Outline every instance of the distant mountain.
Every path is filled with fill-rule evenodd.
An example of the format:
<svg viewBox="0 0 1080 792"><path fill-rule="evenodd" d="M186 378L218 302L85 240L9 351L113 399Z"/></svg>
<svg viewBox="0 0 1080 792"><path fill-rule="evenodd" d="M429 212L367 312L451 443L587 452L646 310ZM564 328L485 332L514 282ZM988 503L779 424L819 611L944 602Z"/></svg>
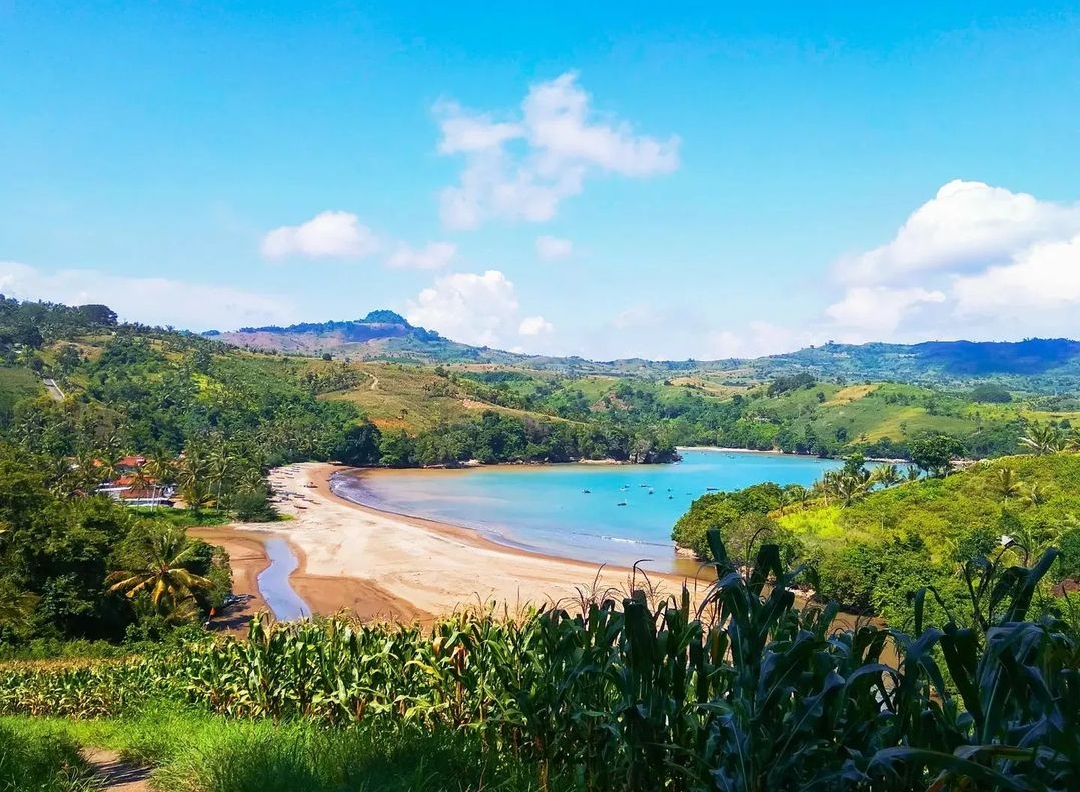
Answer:
<svg viewBox="0 0 1080 792"><path fill-rule="evenodd" d="M1080 342L1068 339L1028 339L1018 342L933 341L910 345L871 343L861 345L829 344L749 361L747 365L765 379L774 375L806 371L823 378L843 377L849 379L890 380L919 383L959 385L976 381L995 380L1020 390L1063 391L1076 389L1080 382Z"/></svg>
<svg viewBox="0 0 1080 792"><path fill-rule="evenodd" d="M209 331L206 335L232 345L261 350L313 355L329 354L357 359L400 359L418 362L508 362L518 356L459 343L445 338L436 332L412 325L402 316L390 310L374 310L361 319L318 323L304 323L287 326L244 327L232 332Z"/></svg>
<svg viewBox="0 0 1080 792"><path fill-rule="evenodd" d="M1080 341L1065 339L1030 339L1019 342L934 341L910 345L875 343L856 345L830 343L783 354L752 359L653 361L637 358L608 361L592 361L577 357L529 356L451 341L434 331L411 325L405 318L390 310L377 310L358 320L247 328L232 332L207 334L230 344L263 350L315 355L326 353L360 359L400 360L421 363L484 363L586 374L635 375L662 378L696 372L717 375L741 384L806 371L821 379L893 381L961 387L992 379L1018 391L1059 392L1080 389Z"/></svg>

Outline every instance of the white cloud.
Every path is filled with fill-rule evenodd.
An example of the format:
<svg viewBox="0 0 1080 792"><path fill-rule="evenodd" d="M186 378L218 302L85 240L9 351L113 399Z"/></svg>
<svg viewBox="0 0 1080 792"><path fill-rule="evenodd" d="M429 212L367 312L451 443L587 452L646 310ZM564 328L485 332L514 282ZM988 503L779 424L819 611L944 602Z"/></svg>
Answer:
<svg viewBox="0 0 1080 792"><path fill-rule="evenodd" d="M896 288L881 286L861 286L848 289L842 300L829 306L825 313L841 327L864 331L868 334L865 340L877 339L896 330L912 310L923 304L945 302L946 296L940 291L933 291L918 287Z"/></svg>
<svg viewBox="0 0 1080 792"><path fill-rule="evenodd" d="M1020 253L1008 264L989 268L980 273L956 278L953 285L957 314L962 317L982 315L995 315L1001 312L1024 312L1034 323L1041 319L1040 312L1080 307L1080 233L1070 240L1039 243ZM1076 335L1075 313L1061 329Z"/></svg>
<svg viewBox="0 0 1080 792"><path fill-rule="evenodd" d="M590 97L577 83L577 73L569 72L551 81L533 85L522 103L520 117L497 122L487 113L470 113L453 102L441 102L433 108L443 134L438 147L441 153L465 155L465 166L458 185L445 188L440 197L440 213L445 226L459 229L474 228L491 218L540 222L553 218L561 201L582 191L585 179L591 173L612 174L638 178L670 173L679 166L679 139L674 135L665 140L635 134L627 123L609 118L596 119L590 107Z"/></svg>
<svg viewBox="0 0 1080 792"><path fill-rule="evenodd" d="M361 258L377 252L381 246L379 240L371 229L361 223L355 214L343 211L326 211L297 226L282 226L267 233L262 242L262 254L268 258L277 259L293 256L302 256L312 258Z"/></svg>
<svg viewBox="0 0 1080 792"><path fill-rule="evenodd" d="M535 336L552 333L555 327L542 316L525 317L519 324L518 333L525 336Z"/></svg>
<svg viewBox="0 0 1080 792"><path fill-rule="evenodd" d="M437 279L432 287L422 290L414 301L408 302L406 316L410 323L435 330L453 340L476 345L497 346L512 334L517 322L518 303L513 284L501 271L489 270L482 274L464 273L453 273Z"/></svg>
<svg viewBox="0 0 1080 792"><path fill-rule="evenodd" d="M1076 335L1075 324L1070 315L1080 304L1080 204L1061 204L978 182L956 180L942 186L933 198L916 209L889 243L837 263L836 272L846 288L840 300L826 308L823 330L833 337L852 342L875 340L913 341L931 338L1010 339L1034 335Z"/></svg>
<svg viewBox="0 0 1080 792"><path fill-rule="evenodd" d="M448 242L431 242L418 250L405 243L400 243L387 260L387 265L393 268L428 269L440 269L448 265L456 255L456 245Z"/></svg>
<svg viewBox="0 0 1080 792"><path fill-rule="evenodd" d="M95 303L108 305L124 320L164 326L168 325L196 331L254 325L286 324L298 320L293 304L274 296L213 285L197 284L164 278L118 276L87 270L70 269L48 274L26 264L0 261L0 293L25 300L46 300L73 305Z"/></svg>
<svg viewBox="0 0 1080 792"><path fill-rule="evenodd" d="M537 238L535 242L537 254L541 259L549 261L569 257L573 251L573 241L548 235L542 235Z"/></svg>
<svg viewBox="0 0 1080 792"><path fill-rule="evenodd" d="M941 187L934 198L920 206L908 219L890 242L860 255L840 260L837 273L844 282L863 284L887 283L907 279L915 272L967 272L1006 262L1016 253L1039 241L1069 238L1080 231L1080 205L1065 205L1039 200L1027 193L1016 193L979 182L955 180Z"/></svg>

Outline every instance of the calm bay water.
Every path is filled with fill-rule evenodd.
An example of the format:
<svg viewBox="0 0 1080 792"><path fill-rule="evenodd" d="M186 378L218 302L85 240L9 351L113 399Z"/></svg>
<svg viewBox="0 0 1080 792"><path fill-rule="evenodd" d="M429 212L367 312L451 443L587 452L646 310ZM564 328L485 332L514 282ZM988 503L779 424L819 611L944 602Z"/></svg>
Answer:
<svg viewBox="0 0 1080 792"><path fill-rule="evenodd" d="M692 501L712 488L729 491L765 481L810 486L826 470L841 466L841 462L804 457L719 451L686 450L678 464L641 466L583 465L513 466L457 470L378 471L336 475L332 487L338 495L378 509L441 521L474 529L496 542L539 552L596 563L627 565L644 558L653 559L647 568L670 572L679 568L670 537L673 524L688 509Z"/></svg>

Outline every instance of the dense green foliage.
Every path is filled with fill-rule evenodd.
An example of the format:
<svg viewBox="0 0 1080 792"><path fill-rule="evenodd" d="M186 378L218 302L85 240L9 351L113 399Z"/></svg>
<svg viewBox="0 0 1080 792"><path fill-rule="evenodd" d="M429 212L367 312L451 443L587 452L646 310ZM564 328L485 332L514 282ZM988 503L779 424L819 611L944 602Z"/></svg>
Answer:
<svg viewBox="0 0 1080 792"><path fill-rule="evenodd" d="M149 539L177 531L152 517L128 510L105 497L69 497L66 478L71 470L50 468L46 460L10 446L0 444L0 640L24 641L34 637L120 639L137 620L143 633L161 631L170 615L151 607L143 596L127 598L108 590L107 575L151 563L143 547ZM185 552L181 565L192 574L209 579L211 584L198 592L193 605L204 610L219 601L231 590L227 559L199 540L189 540L178 533L175 540L176 553Z"/></svg>
<svg viewBox="0 0 1080 792"><path fill-rule="evenodd" d="M1069 790L1080 781L1080 683L1076 634L1055 618L1026 621L1029 605L1041 592L1052 552L1030 570L987 561L977 583L986 620L972 629L945 622L940 629L917 619L915 635L867 626L836 630L836 609L796 609L795 576L782 570L777 546L765 546L745 575L738 571L714 533L718 583L695 614L688 593L651 606L641 590L621 600L585 601L577 614L555 608L508 621L486 613L455 615L426 628L327 621L268 626L255 622L247 641L197 642L182 651L92 667L16 667L0 688L0 712L81 718L130 713L151 694L257 724L244 728L257 753L242 748L237 728L230 735L238 751L236 785L261 757L287 780L314 788L369 788L371 767L362 761L348 777L338 749L326 750L293 731L261 732L257 721L323 723L329 743L355 746L377 732L415 752L426 750L425 734L458 752L464 779L487 767L492 783L520 789L524 769L541 789L621 790L829 790L994 789ZM451 767L454 760L436 750L436 764ZM263 772L264 789L282 788ZM211 751L213 772L226 772ZM433 788L460 788L440 778ZM252 788L206 785L210 789Z"/></svg>
<svg viewBox="0 0 1080 792"><path fill-rule="evenodd" d="M1019 439L1034 421L1068 428L1080 407L1080 400L1064 397L1033 397L1017 403L983 403L969 392L950 392L890 382L847 386L836 381L818 380L806 373L786 375L757 386L731 387L711 377L690 377L677 381L652 381L641 378L573 378L541 376L523 371L491 371L458 373L446 372L449 382L480 400L510 408L553 415L577 421L595 421L597 417L632 431L645 428L672 445L710 445L831 456L860 451L870 456L910 458L912 443L945 434L963 445L963 454L975 458L1015 453Z"/></svg>
<svg viewBox="0 0 1080 792"><path fill-rule="evenodd" d="M1034 557L1050 545L1062 549L1047 577L1054 583L1080 578L1080 454L1060 453L1040 456L1015 456L976 464L956 473L907 481L889 464L866 472L859 457L851 459L845 469L827 476L812 489L761 484L731 493L709 493L696 500L672 530L674 541L704 557L708 554L707 530L717 528L737 558L746 558L753 540L780 543L788 560L809 562L817 574L812 587L822 596L858 612L878 614L897 626L911 627L913 616L911 596L918 588L932 586L938 595L928 606L931 610L945 609L958 624L972 620L963 603L970 593L965 580L965 564L972 558L1002 551L1001 536L1012 539L1009 557Z"/></svg>

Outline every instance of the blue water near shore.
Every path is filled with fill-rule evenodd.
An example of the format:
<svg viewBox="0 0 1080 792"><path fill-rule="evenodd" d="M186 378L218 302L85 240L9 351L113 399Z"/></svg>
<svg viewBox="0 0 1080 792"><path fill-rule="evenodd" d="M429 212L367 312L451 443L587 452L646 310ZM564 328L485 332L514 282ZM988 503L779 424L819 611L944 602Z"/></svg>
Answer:
<svg viewBox="0 0 1080 792"><path fill-rule="evenodd" d="M807 457L712 450L684 450L682 462L669 465L565 465L497 467L461 470L369 472L336 476L332 485L337 495L378 509L436 520L474 529L496 542L529 550L596 563L627 565L644 558L653 559L647 568L672 572L680 568L670 536L674 523L688 509L692 501L711 489L731 490L766 481L809 486L827 470L841 466L840 462Z"/></svg>
<svg viewBox="0 0 1080 792"><path fill-rule="evenodd" d="M289 582L289 576L300 564L285 539L273 537L265 539L264 546L271 563L257 578L258 589L278 621L291 621L309 616L310 612L303 601L292 588Z"/></svg>

